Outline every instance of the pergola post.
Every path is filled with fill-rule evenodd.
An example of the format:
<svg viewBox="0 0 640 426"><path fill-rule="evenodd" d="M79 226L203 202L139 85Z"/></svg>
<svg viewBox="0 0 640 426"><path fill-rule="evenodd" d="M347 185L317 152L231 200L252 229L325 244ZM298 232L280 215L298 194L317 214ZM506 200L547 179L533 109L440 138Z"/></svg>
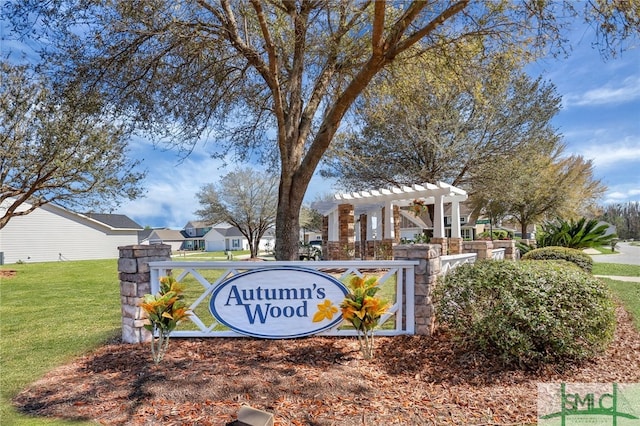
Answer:
<svg viewBox="0 0 640 426"><path fill-rule="evenodd" d="M433 198L435 199L434 212L433 229L433 238L445 238L444 225L444 217L443 194L438 194Z"/></svg>

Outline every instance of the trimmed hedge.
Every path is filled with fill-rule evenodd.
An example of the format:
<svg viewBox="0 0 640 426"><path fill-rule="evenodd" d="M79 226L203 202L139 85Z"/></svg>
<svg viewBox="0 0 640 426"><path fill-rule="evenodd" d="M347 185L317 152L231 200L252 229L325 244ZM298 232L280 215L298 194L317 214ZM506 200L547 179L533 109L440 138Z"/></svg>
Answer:
<svg viewBox="0 0 640 426"><path fill-rule="evenodd" d="M550 247L545 247L534 249L528 252L521 257L522 260L563 260L571 262L575 264L586 272L591 273L593 265L593 261L591 257L580 250L570 248L555 246L548 246Z"/></svg>
<svg viewBox="0 0 640 426"><path fill-rule="evenodd" d="M487 260L460 266L439 280L434 296L438 322L448 327L458 342L488 355L498 357L504 365L526 369L535 368L547 363L561 364L588 359L604 351L612 339L615 327L614 303L605 285L599 280L572 265L567 265L562 262L520 262Z"/></svg>

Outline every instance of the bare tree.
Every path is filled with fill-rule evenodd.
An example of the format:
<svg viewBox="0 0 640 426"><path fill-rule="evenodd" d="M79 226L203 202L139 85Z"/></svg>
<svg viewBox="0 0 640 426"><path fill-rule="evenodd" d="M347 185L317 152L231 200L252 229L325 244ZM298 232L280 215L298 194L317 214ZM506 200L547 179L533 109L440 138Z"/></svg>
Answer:
<svg viewBox="0 0 640 426"><path fill-rule="evenodd" d="M251 168L241 168L227 174L216 184L208 184L201 188L197 195L202 208L195 213L210 223L227 222L238 228L247 239L249 243L251 258L258 257L259 243L266 232L274 227L277 208L277 175L259 172Z"/></svg>

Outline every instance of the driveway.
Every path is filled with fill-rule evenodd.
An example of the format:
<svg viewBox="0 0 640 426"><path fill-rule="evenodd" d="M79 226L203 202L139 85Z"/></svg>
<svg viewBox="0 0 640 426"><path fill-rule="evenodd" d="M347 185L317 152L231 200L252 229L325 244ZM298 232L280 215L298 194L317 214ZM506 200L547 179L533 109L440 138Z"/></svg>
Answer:
<svg viewBox="0 0 640 426"><path fill-rule="evenodd" d="M617 244L615 249L617 254L606 255L602 254L591 256L594 262L626 264L633 265L640 265L640 246L633 246L627 242L621 242Z"/></svg>

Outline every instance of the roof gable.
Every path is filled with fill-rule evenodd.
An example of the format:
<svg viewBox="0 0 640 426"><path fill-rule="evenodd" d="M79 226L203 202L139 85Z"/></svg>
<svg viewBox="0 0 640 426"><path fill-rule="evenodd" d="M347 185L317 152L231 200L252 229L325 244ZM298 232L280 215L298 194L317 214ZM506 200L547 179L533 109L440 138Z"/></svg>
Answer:
<svg viewBox="0 0 640 426"><path fill-rule="evenodd" d="M124 214L111 214L89 213L84 214L89 218L107 225L113 228L122 229L131 229L140 230L144 228Z"/></svg>

